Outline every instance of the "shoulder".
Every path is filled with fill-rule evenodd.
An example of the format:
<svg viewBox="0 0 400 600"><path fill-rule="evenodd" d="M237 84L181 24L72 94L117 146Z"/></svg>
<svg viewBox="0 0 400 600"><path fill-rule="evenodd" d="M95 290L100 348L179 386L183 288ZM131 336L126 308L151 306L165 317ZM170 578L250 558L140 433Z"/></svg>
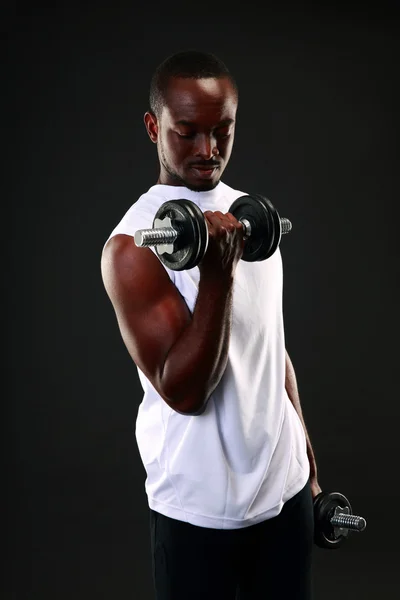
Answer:
<svg viewBox="0 0 400 600"><path fill-rule="evenodd" d="M121 278L125 274L141 268L146 271L161 265L154 248L138 248L134 241L134 234L140 229L147 229L152 227L156 212L166 200L163 195L155 192L150 188L149 192L144 193L127 209L118 223L113 229L103 245L101 259L103 273L118 273ZM173 283L175 280L175 272L162 265Z"/></svg>
<svg viewBox="0 0 400 600"><path fill-rule="evenodd" d="M150 189L149 191L141 195L122 215L116 225L112 230L105 243L106 244L113 237L120 234L131 236L139 229L151 228L153 223L154 217L157 211L165 200L165 198L161 195L156 193Z"/></svg>

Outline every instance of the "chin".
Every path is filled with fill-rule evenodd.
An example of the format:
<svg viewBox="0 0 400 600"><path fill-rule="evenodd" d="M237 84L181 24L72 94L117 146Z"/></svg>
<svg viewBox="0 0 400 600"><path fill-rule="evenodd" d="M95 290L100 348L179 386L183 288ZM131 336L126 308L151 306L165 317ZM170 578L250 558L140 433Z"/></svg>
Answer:
<svg viewBox="0 0 400 600"><path fill-rule="evenodd" d="M189 190L197 192L210 191L214 189L218 184L219 183L219 179L215 180L213 180L197 182L185 181L185 185Z"/></svg>

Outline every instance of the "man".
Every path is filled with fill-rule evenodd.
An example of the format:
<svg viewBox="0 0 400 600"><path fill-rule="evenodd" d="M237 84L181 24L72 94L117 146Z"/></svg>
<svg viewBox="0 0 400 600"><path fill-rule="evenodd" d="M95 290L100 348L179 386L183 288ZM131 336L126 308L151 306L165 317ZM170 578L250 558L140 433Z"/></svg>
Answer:
<svg viewBox="0 0 400 600"><path fill-rule="evenodd" d="M245 243L242 225L227 211L234 200L245 194L220 181L233 148L238 102L238 87L224 63L212 54L190 51L168 57L153 74L150 91L150 110L143 115L148 135L157 146L160 169L158 181L132 205L108 238L102 257L102 279L115 311L122 338L137 368L144 395L137 414L136 439L147 477L145 485L149 503L154 586L158 600L217 600L310 599L313 532L312 498L319 492L314 456L301 411L293 367L285 349L282 307L282 264L279 247L269 259L259 262L240 261ZM198 267L183 271L170 270L159 261L154 249L136 247L133 237L137 229L151 228L156 211L166 201L182 198L194 201L204 213L209 231L208 249Z"/></svg>

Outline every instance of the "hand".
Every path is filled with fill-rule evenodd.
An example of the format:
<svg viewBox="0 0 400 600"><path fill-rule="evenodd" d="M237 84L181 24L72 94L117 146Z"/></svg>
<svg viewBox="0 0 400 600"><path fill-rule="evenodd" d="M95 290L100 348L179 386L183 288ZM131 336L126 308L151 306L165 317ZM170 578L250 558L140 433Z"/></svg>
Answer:
<svg viewBox="0 0 400 600"><path fill-rule="evenodd" d="M233 275L237 265L243 254L244 244L243 233L244 235L243 225L230 213L223 214L221 211L205 211L204 215L208 229L209 237L207 250L199 265L200 272L210 271L219 275L226 273Z"/></svg>
<svg viewBox="0 0 400 600"><path fill-rule="evenodd" d="M317 477L312 477L311 479L310 477L310 482L312 497L313 501L318 494L322 492L322 490L317 480Z"/></svg>

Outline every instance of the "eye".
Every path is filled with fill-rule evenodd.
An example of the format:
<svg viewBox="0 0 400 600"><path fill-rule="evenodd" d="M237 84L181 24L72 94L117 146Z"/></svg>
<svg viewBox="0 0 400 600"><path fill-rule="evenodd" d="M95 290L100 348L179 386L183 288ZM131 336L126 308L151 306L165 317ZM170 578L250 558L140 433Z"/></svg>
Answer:
<svg viewBox="0 0 400 600"><path fill-rule="evenodd" d="M220 131L217 130L216 133L216 137L218 137L220 139L225 139L229 137L231 133L231 131L224 130Z"/></svg>
<svg viewBox="0 0 400 600"><path fill-rule="evenodd" d="M182 138L186 138L188 139L193 138L195 134L193 133L188 133L176 132L178 136Z"/></svg>

